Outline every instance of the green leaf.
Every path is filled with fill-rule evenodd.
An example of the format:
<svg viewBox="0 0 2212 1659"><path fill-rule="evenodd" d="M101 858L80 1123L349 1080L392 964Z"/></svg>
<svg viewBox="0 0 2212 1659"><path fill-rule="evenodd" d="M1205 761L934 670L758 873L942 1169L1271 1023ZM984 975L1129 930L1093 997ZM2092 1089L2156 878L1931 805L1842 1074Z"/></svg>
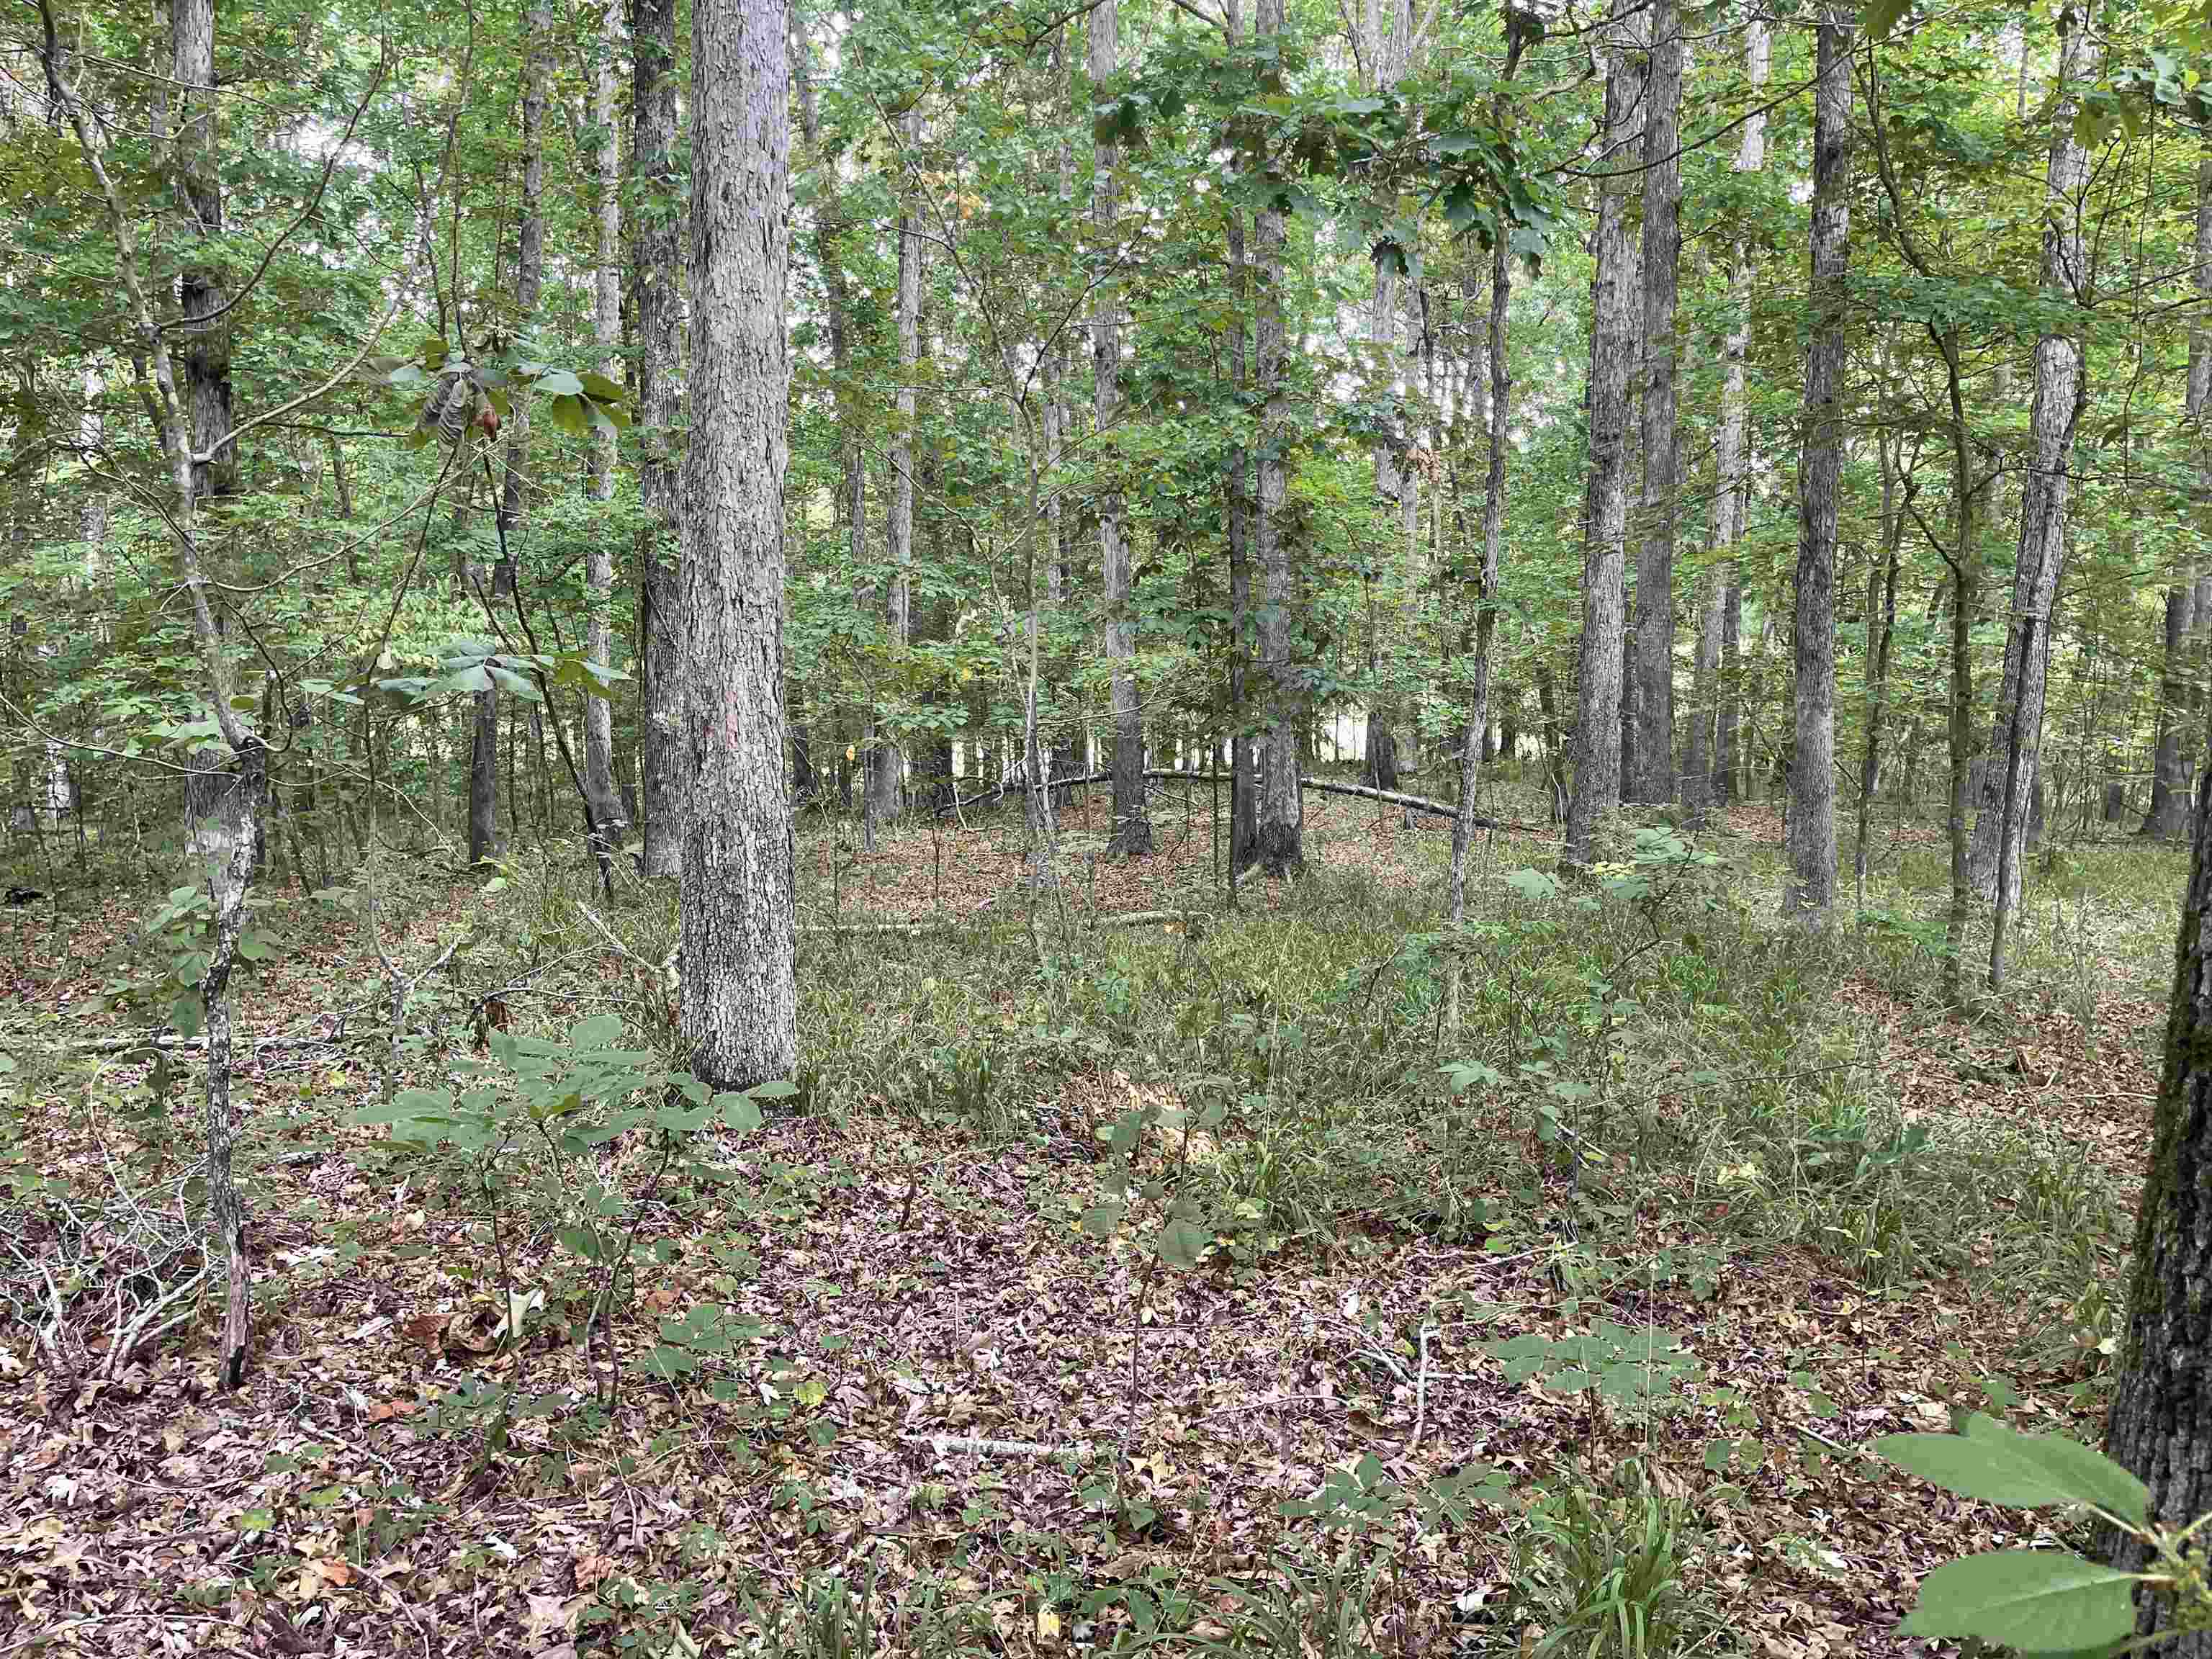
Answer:
<svg viewBox="0 0 2212 1659"><path fill-rule="evenodd" d="M1102 1239L1109 1238L1119 1227L1125 1212L1125 1206L1118 1201L1109 1201L1092 1206L1083 1212L1079 1223L1082 1231L1091 1237Z"/></svg>
<svg viewBox="0 0 2212 1659"><path fill-rule="evenodd" d="M1877 45L1885 41L1896 26L1910 11L1912 0L1869 0L1863 10L1863 27L1868 38Z"/></svg>
<svg viewBox="0 0 2212 1659"><path fill-rule="evenodd" d="M1880 1455L1958 1495L2014 1507L2033 1508L2053 1504L2091 1504L2133 1526L2145 1524L2148 1493L2139 1479L2091 1449L2062 1434L2025 1435L1978 1413L1969 1416L1963 1436L1917 1433L1886 1436L1875 1441L1872 1449Z"/></svg>
<svg viewBox="0 0 2212 1659"><path fill-rule="evenodd" d="M755 1101L777 1101L795 1097L799 1091L796 1084L787 1080L776 1079L762 1083L745 1091L748 1097Z"/></svg>
<svg viewBox="0 0 2212 1659"><path fill-rule="evenodd" d="M595 372L587 372L579 378L581 391L594 401L604 403L619 402L624 396L624 390L619 383Z"/></svg>
<svg viewBox="0 0 2212 1659"><path fill-rule="evenodd" d="M1170 1222L1160 1232L1156 1246L1160 1259L1176 1270L1188 1271L1196 1267L1208 1242L1208 1234L1192 1221L1179 1219Z"/></svg>
<svg viewBox="0 0 2212 1659"><path fill-rule="evenodd" d="M612 1048L620 1042L623 1034L623 1022L618 1015L604 1014L582 1020L573 1026L568 1034L568 1046L578 1050Z"/></svg>
<svg viewBox="0 0 2212 1659"><path fill-rule="evenodd" d="M1899 1627L1900 1634L1941 1638L1974 1638L2038 1655L2106 1650L2133 1634L2135 1576L2057 1551L2004 1550L1947 1563L1922 1580L1917 1607Z"/></svg>
<svg viewBox="0 0 2212 1659"><path fill-rule="evenodd" d="M714 1097L714 1105L722 1115L722 1120L728 1127L741 1135L749 1134L761 1127L763 1117L755 1099L756 1091L741 1093L726 1093Z"/></svg>
<svg viewBox="0 0 2212 1659"><path fill-rule="evenodd" d="M586 391L586 382L571 371L562 369L548 369L537 380L537 386L539 391L555 398L574 397Z"/></svg>

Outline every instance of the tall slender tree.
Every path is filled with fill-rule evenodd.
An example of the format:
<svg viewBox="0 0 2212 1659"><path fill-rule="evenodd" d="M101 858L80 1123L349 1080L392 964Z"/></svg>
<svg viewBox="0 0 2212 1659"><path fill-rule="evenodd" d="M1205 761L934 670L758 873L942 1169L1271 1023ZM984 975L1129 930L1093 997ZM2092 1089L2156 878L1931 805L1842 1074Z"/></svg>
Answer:
<svg viewBox="0 0 2212 1659"><path fill-rule="evenodd" d="M1258 651L1266 685L1266 718L1259 744L1256 834L1257 862L1270 875L1290 874L1304 867L1299 731L1300 707L1292 667L1292 618L1296 603L1290 544L1285 528L1288 406L1286 392L1287 346L1284 307L1285 226L1280 205L1272 198L1255 215L1255 358L1261 416L1253 539L1263 589L1257 619ZM1285 27L1284 0L1258 0L1255 18L1255 41L1279 55Z"/></svg>
<svg viewBox="0 0 2212 1659"><path fill-rule="evenodd" d="M670 878L681 873L684 788L690 766L679 731L682 685L678 657L681 592L674 556L681 544L681 511L673 430L677 424L683 305L684 191L676 171L678 112L676 0L632 0L631 283L641 518L635 556L641 700L641 766L645 824L642 864L647 875Z"/></svg>
<svg viewBox="0 0 2212 1659"><path fill-rule="evenodd" d="M684 460L683 735L696 761L686 815L681 894L682 1021L695 1074L717 1088L743 1088L791 1074L797 1062L793 823L786 773L783 639L783 502L790 370L786 335L789 76L785 0L694 0L691 258L694 308L690 442Z"/></svg>
<svg viewBox="0 0 2212 1659"><path fill-rule="evenodd" d="M1834 903L1837 847L1834 817L1835 561L1850 320L1849 305L1852 15L1828 0L1818 26L1811 249L1812 337L1806 368L1802 444L1799 468L1799 545L1795 582L1795 734L1786 838L1789 868L1781 902L1784 915L1823 926Z"/></svg>
<svg viewBox="0 0 2212 1659"><path fill-rule="evenodd" d="M917 404L915 379L919 356L919 327L924 241L909 209L902 207L897 220L894 313L897 356L897 379L894 399L896 422L890 453L890 498L884 522L888 563L885 612L887 635L895 657L905 650L911 633L911 583L915 514L913 430ZM905 756L896 738L878 728L871 746L868 775L868 814L878 825L897 819L904 810ZM901 116L901 132L909 149L919 141L922 115L917 105Z"/></svg>
<svg viewBox="0 0 2212 1659"><path fill-rule="evenodd" d="M2036 345L2030 436L2032 459L2021 489L2021 521L2005 659L1968 863L1978 891L2004 907L2016 906L2021 857L2039 757L2051 620L2064 559L2075 431L2087 392L2079 316L2044 331ZM2090 282L2083 230L2083 205L2089 177L2088 154L2076 133L2074 115L2092 52L2085 18L2068 10L2060 14L2054 124L2046 173L2042 275L2045 297L2055 306L2085 307ZM1997 891L2001 864L2009 872L2003 892Z"/></svg>
<svg viewBox="0 0 2212 1659"><path fill-rule="evenodd" d="M236 323L221 262L188 258L179 283L178 350L194 450L197 488L204 497L230 495L240 488L240 464L234 441L231 343ZM187 246L200 250L223 236L225 225L223 191L218 164L217 102L214 58L216 19L215 0L171 0L172 87L167 89L176 101L173 159L179 185L177 195Z"/></svg>
<svg viewBox="0 0 2212 1659"><path fill-rule="evenodd" d="M1644 482L1633 628L1634 739L1629 748L1632 775L1624 779L1624 799L1662 804L1674 798L1674 577L1678 501L1676 313L1680 238L1680 118L1683 64L1682 29L1675 0L1652 0L1647 21L1651 44L1644 97L1642 267L1644 392L1641 409Z"/></svg>
<svg viewBox="0 0 2212 1659"><path fill-rule="evenodd" d="M2178 839L2185 831L2189 802L2185 732L2191 696L2188 661L2190 637L2203 623L2197 615L2193 562L2185 545L2177 545L2164 612L2164 659L2150 801L2142 833L2163 839ZM2197 163L2193 277L2199 306L2191 317L2185 424L2197 451L2200 477L2212 484L2212 447L2205 429L2212 398L2212 149Z"/></svg>
<svg viewBox="0 0 2212 1659"><path fill-rule="evenodd" d="M1135 613L1132 566L1122 491L1110 475L1099 487L1097 508L1102 569L1103 627L1114 727L1112 766L1114 825L1109 848L1127 858L1148 854L1153 845L1145 784L1143 719L1134 672ZM1120 307L1123 289L1115 275L1124 257L1118 245L1118 151L1102 130L1095 140L1092 207L1100 274L1093 290L1094 410L1106 467L1115 469L1115 434L1121 413ZM1118 72L1118 0L1101 0L1090 11L1087 65L1094 94L1107 86Z"/></svg>
<svg viewBox="0 0 2212 1659"><path fill-rule="evenodd" d="M1589 445L1574 781L1567 816L1565 856L1570 866L1584 866L1591 861L1596 825L1619 800L1623 671L1629 387L1637 345L1638 292L1626 211L1636 170L1632 160L1644 91L1633 20L1640 8L1636 0L1615 0L1610 21L1595 247L1596 265L1589 384Z"/></svg>
<svg viewBox="0 0 2212 1659"><path fill-rule="evenodd" d="M618 112L619 74L625 39L624 0L605 0L593 79L592 117L597 191L593 332L602 374L612 380L621 374L621 286L623 263L621 222L622 149ZM611 702L604 696L587 695L584 700L584 790L590 817L605 851L621 844L625 818L615 786ZM611 661L611 608L613 583L613 551L607 538L593 534L586 550L586 580L589 597L586 648L589 659L603 665ZM614 495L617 448L615 428L610 423L594 434L589 492L599 502L610 501Z"/></svg>

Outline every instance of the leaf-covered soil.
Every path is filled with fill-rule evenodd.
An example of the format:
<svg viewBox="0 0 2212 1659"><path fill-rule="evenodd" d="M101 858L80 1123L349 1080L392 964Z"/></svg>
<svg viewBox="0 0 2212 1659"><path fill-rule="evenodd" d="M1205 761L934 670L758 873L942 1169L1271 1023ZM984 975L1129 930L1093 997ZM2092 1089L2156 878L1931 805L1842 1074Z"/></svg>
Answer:
<svg viewBox="0 0 2212 1659"><path fill-rule="evenodd" d="M1407 1492L1486 1464L1519 1492L1640 1454L1702 1524L1692 1571L1729 1651L1780 1656L1917 1652L1892 1635L1921 1571L1951 1555L2034 1534L2032 1522L1941 1495L1853 1450L1890 1430L1939 1428L1996 1394L2016 1423L2097 1437L2100 1355L1974 1272L1884 1289L1814 1248L1744 1249L1717 1225L1711 1193L1655 1164L1591 1187L1555 1170L1502 1249L1443 1240L1393 1216L1216 1252L1190 1273L1152 1268L1140 1233L1098 1241L1075 1224L1098 1183L1097 1127L1131 1103L1175 1097L1178 1081L1099 1066L1019 1107L1029 1132L1013 1137L874 1102L771 1122L735 1156L736 1182L691 1206L668 1260L647 1263L616 1332L627 1362L619 1409L526 1419L496 1456L451 1400L482 1380L589 1401L595 1364L576 1342L576 1291L544 1229L514 1242L516 1278L550 1294L527 1351L501 1345L489 1230L469 1205L416 1182L347 1115L377 1092L365 999L374 960L357 929L301 906L287 950L246 986L243 1026L255 1035L342 1039L249 1051L251 1245L259 1273L253 1368L241 1393L216 1389L214 1309L98 1380L103 1309L78 1286L53 1286L88 1347L51 1352L0 1304L0 1652L561 1655L675 1632L710 1652L747 1649L753 1613L833 1567L894 1595L927 1584L970 1607L985 1650L1054 1654L1104 1642L1130 1614L1100 1589L1263 1574L1277 1552L1315 1548L1313 1527L1278 1512L1368 1455ZM128 1185L148 1204L189 1205L193 1094L167 1120L117 1110L145 1097L143 1056L53 1049L135 1027L110 1004L131 962L143 895L76 893L0 921L22 1118L0 1158L67 1182L80 1207ZM2160 1008L2137 962L2069 1009L2047 995L1973 1025L1936 1015L1868 975L1847 981L1840 1013L1875 1036L1880 1079L1907 1114L1996 1134L2032 1118L2124 1186L2143 1156ZM1024 903L1017 828L994 819L858 849L843 833L803 838L807 921L935 918ZM1370 1640L1382 1653L1516 1652L1513 1525L1480 1508L1458 1525L1394 1523L1395 1577ZM1678 1335L1704 1370L1674 1408L1644 1415L1505 1376L1486 1342L1574 1329L1596 1316ZM1138 866L1085 862L1104 793L1075 811L1066 915L1218 905L1204 793L1186 825L1174 788L1154 806L1160 852ZM1412 829L1368 803L1328 799L1315 812L1317 858L1408 887L1434 883L1441 829ZM721 1372L725 1400L641 1374L658 1316L719 1300L762 1328ZM422 966L493 902L455 884L392 927L397 956ZM1570 1278L1577 1227L1601 1220L1617 1259L1677 1251L1694 1272ZM517 1012L554 1027L595 1010L588 988L631 972L607 951ZM21 1199L0 1216L11 1268L54 1257L54 1206ZM1477 850L1486 875L1545 854L1498 836ZM468 1048L466 1017L446 1006L442 1040ZM1731 827L1747 847L1769 826L1747 807ZM891 951L864 935L806 948ZM1499 1117L1486 1131L1517 1145L1529 1126ZM1201 1635L1227 1608L1199 1589Z"/></svg>

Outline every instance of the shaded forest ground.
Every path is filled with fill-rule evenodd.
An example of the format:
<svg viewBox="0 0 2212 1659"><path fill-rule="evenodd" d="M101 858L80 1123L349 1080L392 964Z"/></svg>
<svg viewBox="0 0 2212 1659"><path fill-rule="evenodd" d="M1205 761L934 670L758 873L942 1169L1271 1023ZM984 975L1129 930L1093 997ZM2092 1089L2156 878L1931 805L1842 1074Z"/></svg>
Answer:
<svg viewBox="0 0 2212 1659"><path fill-rule="evenodd" d="M1012 817L898 830L872 849L811 814L799 825L803 921L817 928L931 918L946 932L808 933L802 946L803 1099L720 1158L730 1179L658 1180L641 1136L611 1140L590 1173L629 1193L641 1222L636 1285L612 1323L624 1365L619 1404L594 1405L589 1264L561 1246L578 1200L544 1159L519 1157L498 1232L461 1157L413 1154L349 1117L379 1097L379 960L353 907L271 894L269 954L241 988L244 1029L295 1040L247 1060L258 1364L241 1397L217 1395L204 1318L97 1376L116 1313L149 1293L113 1264L190 1207L198 1100L188 1079L157 1105L143 1053L66 1046L149 1027L161 955L139 927L163 884L115 869L7 917L0 1301L0 1651L302 1653L854 1652L1265 1651L1268 1617L1304 1618L1322 1653L1507 1653L1591 1616L1615 1565L1686 1647L1770 1655L1887 1654L1919 1571L2022 1522L1929 1491L1853 1449L1972 1407L2098 1437L2184 868L2177 852L2120 842L2063 848L2033 871L2013 993L1969 1020L1941 1011L1926 923L1942 902L1941 834L1881 819L1865 928L1815 945L1774 926L1779 823L1753 804L1698 841L1716 867L1648 857L1642 896L1546 896L1542 838L1490 833L1478 845L1457 1031L1442 1020L1455 944L1438 932L1449 835L1362 803L1310 795L1307 878L1245 889L1243 913L1181 926L1097 927L1114 911L1221 908L1206 792L1157 793L1154 859L1094 866L1103 793L1070 810L1062 896L1030 906ZM553 1035L607 1012L665 1051L672 906L632 886L607 908L575 871L525 859L489 894L396 859L370 867L391 952L416 987L400 1081L435 1085L494 1027ZM1146 1188L1118 1224L1085 1231L1117 1165L1106 1131L1133 1108L1161 1108L1127 1152ZM1153 1266L1164 1202L1179 1190L1200 1218L1194 1267ZM520 1354L500 1339L499 1256L532 1304ZM486 1443L501 1387L548 1402ZM662 1324L725 1320L691 1347ZM674 1341L685 1374L647 1374Z"/></svg>

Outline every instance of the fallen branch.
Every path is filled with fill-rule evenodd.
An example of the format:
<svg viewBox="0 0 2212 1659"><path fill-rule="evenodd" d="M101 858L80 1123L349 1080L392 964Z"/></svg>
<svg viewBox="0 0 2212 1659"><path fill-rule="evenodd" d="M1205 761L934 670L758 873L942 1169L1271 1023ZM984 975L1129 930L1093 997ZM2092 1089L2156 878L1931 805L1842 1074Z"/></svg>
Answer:
<svg viewBox="0 0 2212 1659"><path fill-rule="evenodd" d="M1457 808L1449 804L1392 791L1304 776L1299 780L1303 789L1371 799L1430 815L1449 818L1457 817ZM1547 827L1475 815L1471 821L1476 827L1549 834Z"/></svg>
<svg viewBox="0 0 2212 1659"><path fill-rule="evenodd" d="M16 1053L48 1054L106 1054L145 1049L172 1051L204 1050L205 1037L182 1038L172 1034L76 1040L59 1042L47 1042L0 1034L0 1048ZM264 1038L234 1038L234 1048L252 1048L255 1051L290 1048L348 1045L365 1040L358 1037L282 1035Z"/></svg>
<svg viewBox="0 0 2212 1659"><path fill-rule="evenodd" d="M971 925L972 918L928 921L838 924L802 924L798 930L802 934L832 935L859 935L872 934L917 935L962 930ZM1212 913L1196 910L1167 909L1103 914L1087 919L1092 927L1130 927L1204 921Z"/></svg>
<svg viewBox="0 0 2212 1659"><path fill-rule="evenodd" d="M1088 1440L1064 1445L1035 1442L994 1439L982 1437L912 1433L901 1436L902 1443L928 1447L940 1456L955 1450L985 1455L1036 1457L1073 1456L1087 1460L1097 1455L1097 1448Z"/></svg>

